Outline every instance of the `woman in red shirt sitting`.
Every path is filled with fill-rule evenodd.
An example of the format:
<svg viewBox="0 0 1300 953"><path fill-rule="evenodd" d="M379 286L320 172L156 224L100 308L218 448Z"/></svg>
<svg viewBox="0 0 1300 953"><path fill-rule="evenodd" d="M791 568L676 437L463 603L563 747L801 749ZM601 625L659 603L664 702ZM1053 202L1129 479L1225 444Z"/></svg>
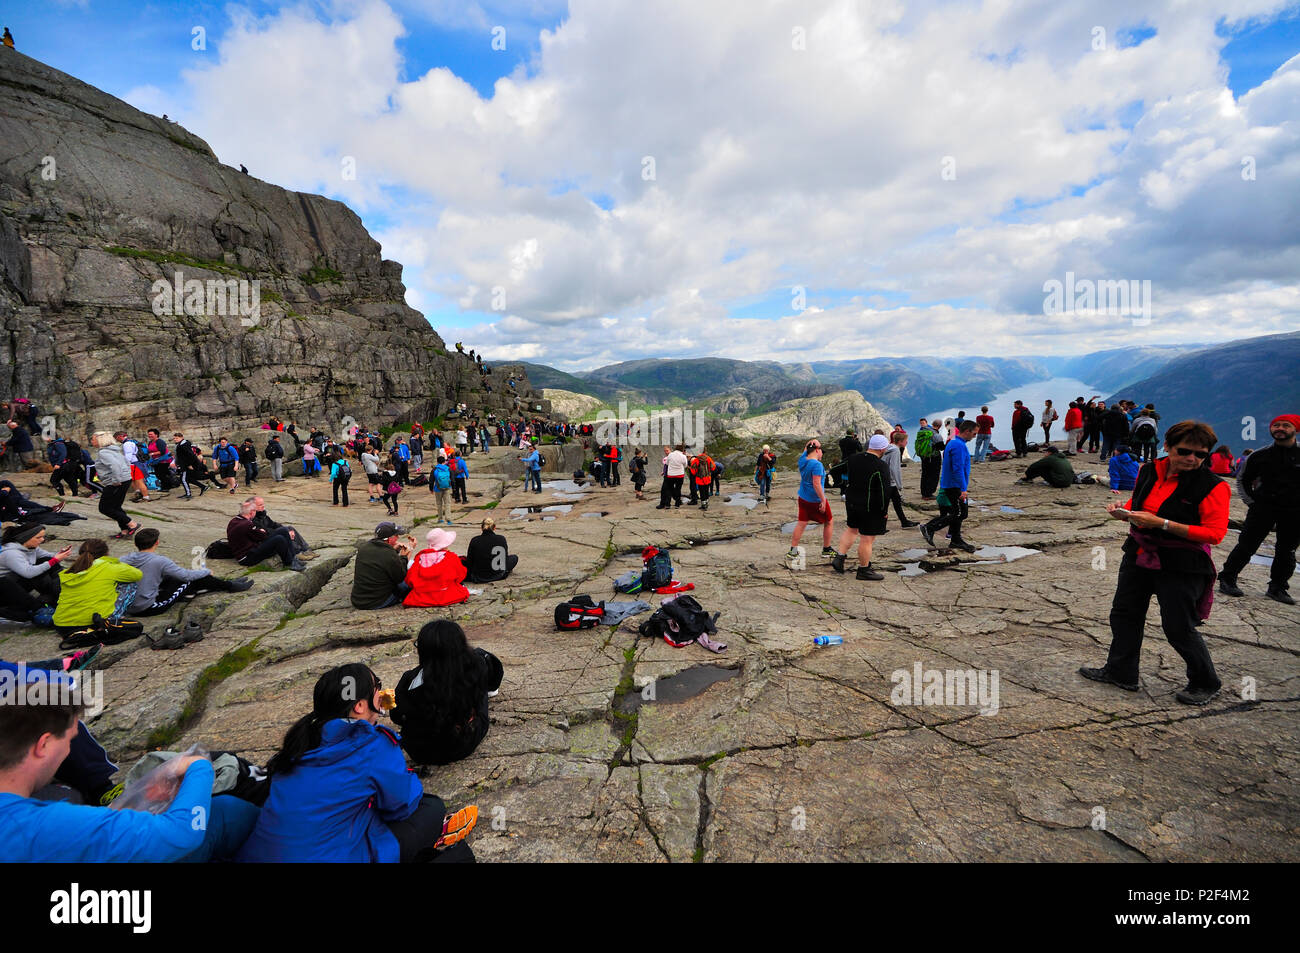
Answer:
<svg viewBox="0 0 1300 953"><path fill-rule="evenodd" d="M1126 520L1130 525L1110 614L1112 641L1105 667L1079 669L1082 676L1132 691L1139 690L1138 666L1147 611L1153 593L1159 603L1163 633L1187 665L1188 685L1174 696L1181 704L1204 705L1219 693L1222 684L1196 626L1208 617L1216 573L1210 549L1222 541L1227 531L1230 486L1208 470L1207 462L1217 437L1209 425L1186 420L1169 428L1165 436L1166 457L1146 463L1140 471L1129 503L1112 503L1106 508L1112 518Z"/></svg>
<svg viewBox="0 0 1300 953"><path fill-rule="evenodd" d="M1231 450L1225 445L1217 448L1209 459L1211 471L1217 475L1227 476L1232 474L1234 461Z"/></svg>
<svg viewBox="0 0 1300 953"><path fill-rule="evenodd" d="M450 530L434 529L427 534L428 547L416 554L404 581L413 588L403 601L408 607L430 607L445 606L466 601L470 593L462 584L467 574L466 567L458 555L446 549L456 540L456 533Z"/></svg>

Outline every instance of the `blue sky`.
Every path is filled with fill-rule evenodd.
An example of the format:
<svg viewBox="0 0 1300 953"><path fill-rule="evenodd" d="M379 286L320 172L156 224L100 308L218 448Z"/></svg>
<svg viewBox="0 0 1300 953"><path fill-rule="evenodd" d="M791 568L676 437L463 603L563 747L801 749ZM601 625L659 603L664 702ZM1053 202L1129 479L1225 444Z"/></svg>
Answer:
<svg viewBox="0 0 1300 953"><path fill-rule="evenodd" d="M152 112L169 109L222 157L286 187L323 192L348 203L405 268L408 297L447 337L476 341L488 355L547 361L569 367L646 356L646 326L677 352L812 359L827 320L896 311L896 337L847 338L841 346L902 354L978 327L989 348L1059 354L1133 333L1052 324L1025 339L1023 310L1043 280L1071 271L1155 278L1170 316L1229 312L1197 339L1285 330L1297 292L1295 218L1273 224L1287 239L1267 254L1223 265L1230 227L1253 228L1261 213L1240 206L1194 143L1211 140L1233 174L1237 155L1273 149L1250 196L1268 216L1294 202L1286 92L1251 98L1300 48L1300 8L1257 0L1259 15L1232 24L1208 4L1153 3L1144 11L1106 0L1080 11L1028 0L1021 9L946 2L910 5L891 22L888 6L845 9L826 0L752 7L742 1L623 3L613 0L346 0L298 3L49 0L8 6L0 15L22 51ZM387 89L387 103L274 142L278 108L318 108L306 89L347 91L374 79ZM268 66L254 78L239 74L303 37L305 21L323 26L334 52L362 48L362 75L333 59L309 77ZM887 62L883 49L916 72L890 94L861 95L859 63ZM952 84L943 104L974 88L987 98L927 123L927 108L887 102L915 92L921 103L936 80ZM788 36L793 21L824 47L811 70L791 67L769 36ZM949 148L959 152L960 188L908 173L909 163L931 169ZM360 151L368 179L346 187L329 175L340 155ZM1092 23L1107 23L1112 41L1104 73L1086 51ZM805 285L815 321L791 313L791 287ZM1225 82L1242 111L1233 117L1212 101ZM487 307L490 289L509 286L508 315ZM657 151L660 178L646 182L640 162ZM192 49L194 27L206 30L206 50ZM947 135L973 112L989 117ZM762 320L776 323L769 334L746 331ZM1028 255L1025 230L1040 236ZM1005 118L1024 109L1022 128ZM212 106L228 88L227 110Z"/></svg>

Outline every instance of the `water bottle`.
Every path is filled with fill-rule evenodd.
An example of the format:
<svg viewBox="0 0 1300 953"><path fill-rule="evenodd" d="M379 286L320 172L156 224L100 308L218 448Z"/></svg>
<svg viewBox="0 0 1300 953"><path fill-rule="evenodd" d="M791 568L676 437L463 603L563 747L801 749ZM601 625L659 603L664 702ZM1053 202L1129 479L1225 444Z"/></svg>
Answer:
<svg viewBox="0 0 1300 953"><path fill-rule="evenodd" d="M834 645L843 644L844 640L842 636L836 635L822 635L814 638L813 641L815 645L820 646Z"/></svg>

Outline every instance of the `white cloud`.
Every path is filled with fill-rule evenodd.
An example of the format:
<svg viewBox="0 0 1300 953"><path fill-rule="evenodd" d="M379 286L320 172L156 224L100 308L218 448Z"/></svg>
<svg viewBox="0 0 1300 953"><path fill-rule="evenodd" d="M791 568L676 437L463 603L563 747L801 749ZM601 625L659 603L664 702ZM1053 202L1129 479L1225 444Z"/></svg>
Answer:
<svg viewBox="0 0 1300 953"><path fill-rule="evenodd" d="M384 253L405 263L413 301L490 312L494 289L502 289L510 317L455 333L492 356L585 363L681 353L780 359L914 353L1063 353L1137 340L1211 340L1294 327L1300 258L1295 203L1300 184L1300 56L1236 103L1227 89L1215 23L1268 15L1279 3L1123 3L860 4L849 0L756 4L748 0L664 0L651 5L572 0L567 21L542 36L534 68L501 79L488 100L445 68L405 80L396 42L424 19L463 30L557 10L555 3L393 6L366 0L325 24L302 8L259 19L242 13L219 43L219 63L187 75L193 106L185 119L223 156L287 186L322 190L385 216ZM1068 270L1092 277L1151 279L1157 319L1139 335L1126 322L1044 322L1041 283ZM792 285L859 299L768 322L727 317L729 302L786 295ZM863 310L882 291L953 304ZM1158 33L1135 48L1118 49L1118 32L1144 21ZM340 180L339 158L356 157L357 181ZM1092 50L1094 25L1106 28L1107 49ZM610 195L616 206L606 212L587 196ZM1240 175L1247 155L1256 166L1253 182ZM791 48L798 27L808 48Z"/></svg>

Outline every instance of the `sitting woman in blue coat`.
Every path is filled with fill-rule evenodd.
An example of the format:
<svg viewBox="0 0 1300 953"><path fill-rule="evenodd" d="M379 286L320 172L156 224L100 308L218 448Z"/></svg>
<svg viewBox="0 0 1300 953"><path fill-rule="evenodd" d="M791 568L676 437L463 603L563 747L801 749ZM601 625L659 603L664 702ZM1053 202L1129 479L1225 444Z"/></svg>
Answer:
<svg viewBox="0 0 1300 953"><path fill-rule="evenodd" d="M1128 447L1120 445L1115 451L1109 462L1109 488L1113 491L1130 491L1135 488L1137 475L1141 465L1139 460L1132 455Z"/></svg>
<svg viewBox="0 0 1300 953"><path fill-rule="evenodd" d="M314 689L313 710L290 728L278 753L266 765L272 786L257 823L237 859L252 862L383 862L474 861L465 840L478 818L474 805L447 817L442 799L424 793L420 779L407 768L398 735L378 723L381 716L381 681L367 665L355 663L330 670L320 677Z"/></svg>

